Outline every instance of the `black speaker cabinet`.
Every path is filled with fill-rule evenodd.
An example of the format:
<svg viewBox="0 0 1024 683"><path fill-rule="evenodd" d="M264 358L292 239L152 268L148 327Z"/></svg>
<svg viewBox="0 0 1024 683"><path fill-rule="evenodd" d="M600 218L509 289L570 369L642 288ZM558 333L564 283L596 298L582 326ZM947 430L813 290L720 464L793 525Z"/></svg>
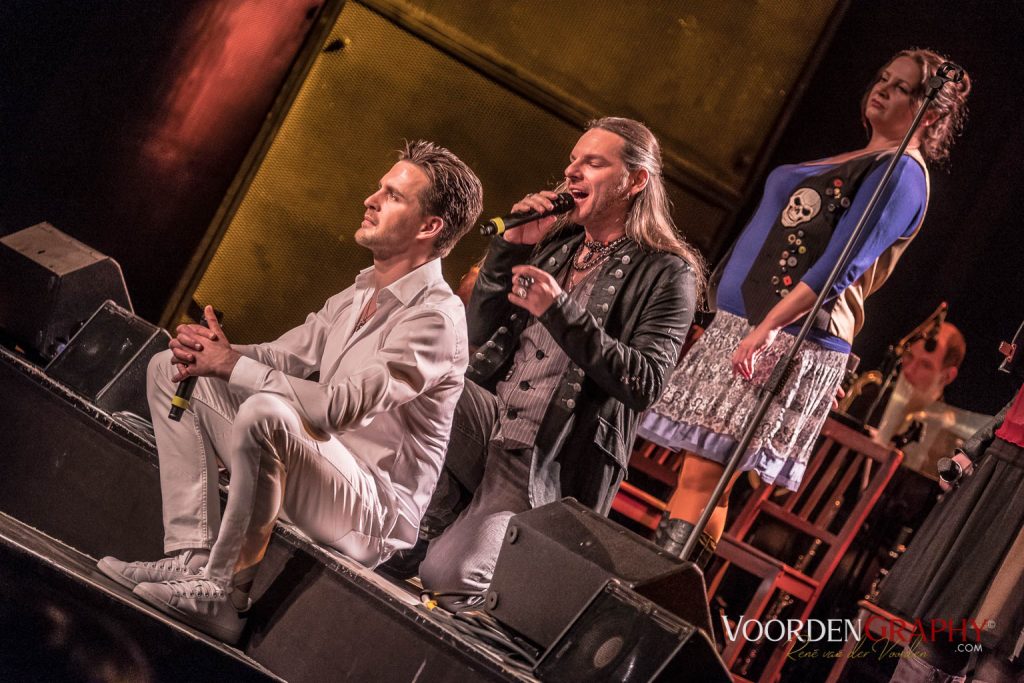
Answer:
<svg viewBox="0 0 1024 683"><path fill-rule="evenodd" d="M131 311L131 304L120 267L113 259L91 249L46 223L42 223L0 238L0 324L13 339L47 359L53 358L79 327L108 298Z"/></svg>
<svg viewBox="0 0 1024 683"><path fill-rule="evenodd" d="M152 356L167 347L170 338L167 332L149 323L111 301L105 301L46 368L47 374L72 388L108 412L129 411L150 419L145 389L147 365Z"/></svg>
<svg viewBox="0 0 1024 683"><path fill-rule="evenodd" d="M509 523L486 600L487 609L496 619L545 650L551 648L568 626L612 578L670 613L711 634L711 622L703 576L696 566L668 554L652 543L571 499L567 498L514 516Z"/></svg>
<svg viewBox="0 0 1024 683"><path fill-rule="evenodd" d="M730 683L731 677L705 632L655 604L613 579L605 583L564 631L553 646L546 651L534 669L539 680L563 683L589 683L593 681L615 681L619 683L645 683L656 680L668 683Z"/></svg>

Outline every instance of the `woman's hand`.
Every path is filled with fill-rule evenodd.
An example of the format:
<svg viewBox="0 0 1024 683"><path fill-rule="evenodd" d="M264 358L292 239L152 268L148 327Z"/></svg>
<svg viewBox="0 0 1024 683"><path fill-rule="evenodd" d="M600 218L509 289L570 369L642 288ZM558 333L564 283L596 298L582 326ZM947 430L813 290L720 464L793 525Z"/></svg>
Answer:
<svg viewBox="0 0 1024 683"><path fill-rule="evenodd" d="M762 324L753 328L737 347L732 357L731 362L734 372L739 373L744 379L751 380L753 373L753 368L758 358L765 349L772 344L779 330L767 327Z"/></svg>

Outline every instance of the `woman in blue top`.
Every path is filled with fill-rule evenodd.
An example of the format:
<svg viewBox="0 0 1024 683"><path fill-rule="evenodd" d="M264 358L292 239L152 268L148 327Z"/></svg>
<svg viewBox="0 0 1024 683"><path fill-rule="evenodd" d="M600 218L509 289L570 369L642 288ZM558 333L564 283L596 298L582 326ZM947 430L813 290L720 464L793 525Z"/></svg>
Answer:
<svg viewBox="0 0 1024 683"><path fill-rule="evenodd" d="M678 488L669 503L668 517L659 528L657 542L677 554L708 501L747 419L758 401L758 391L789 347L882 176L889 160L910 126L930 78L945 59L930 50L901 51L882 68L861 101L861 114L870 138L865 148L816 161L776 168L768 177L761 203L712 279L709 297L718 314L675 371L660 401L644 416L639 436L671 449L686 451ZM815 438L820 431L844 372L852 338L863 322L863 300L882 285L921 226L928 202L928 177L925 161L943 161L963 121L970 82L966 75L961 83L945 86L927 112L892 178L795 363L794 372L771 405L736 473L753 469L764 481L797 490ZM702 560L708 558L724 527L728 493L711 518L701 544Z"/></svg>

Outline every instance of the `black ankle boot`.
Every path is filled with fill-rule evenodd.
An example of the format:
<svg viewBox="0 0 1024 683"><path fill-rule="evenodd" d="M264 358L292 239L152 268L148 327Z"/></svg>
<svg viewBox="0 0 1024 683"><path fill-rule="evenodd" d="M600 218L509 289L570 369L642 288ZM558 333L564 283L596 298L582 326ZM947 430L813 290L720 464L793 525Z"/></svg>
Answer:
<svg viewBox="0 0 1024 683"><path fill-rule="evenodd" d="M683 549L695 525L684 520L676 518L670 518L666 515L660 521L656 531L654 542L667 552L680 558ZM691 559L700 569L704 570L714 553L717 543L708 533L702 533L695 550L695 556Z"/></svg>

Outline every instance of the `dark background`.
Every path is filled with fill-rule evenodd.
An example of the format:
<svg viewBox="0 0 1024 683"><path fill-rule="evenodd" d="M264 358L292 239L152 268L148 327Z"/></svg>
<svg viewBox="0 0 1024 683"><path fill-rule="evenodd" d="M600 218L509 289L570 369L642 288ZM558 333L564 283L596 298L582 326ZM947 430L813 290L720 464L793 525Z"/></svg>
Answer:
<svg viewBox="0 0 1024 683"><path fill-rule="evenodd" d="M885 350L931 314L942 300L949 303L948 320L963 331L969 348L958 379L947 390L947 400L956 406L992 414L1008 401L1013 391L1009 377L995 371L1000 361L998 342L1012 337L1024 316L1024 280L1020 276L1021 255L1024 251L1024 221L1017 206L1024 196L1024 175L1021 170L1024 140L1020 130L1024 100L1021 88L1024 71L1024 6L1019 2L902 1L860 0L852 2L802 100L784 131L768 167L813 159L862 146L867 141L859 120L859 99L878 68L900 49L928 46L964 67L973 81L964 136L954 145L947 170L931 167L932 198L924 227L883 289L868 300L865 326L855 342L853 351L862 357L861 369L878 368Z"/></svg>
<svg viewBox="0 0 1024 683"><path fill-rule="evenodd" d="M137 314L155 323L248 153L323 3L315 0L230 0L133 2L119 1L14 0L3 3L0 47L0 236L46 221L94 249L112 256L121 264Z"/></svg>

